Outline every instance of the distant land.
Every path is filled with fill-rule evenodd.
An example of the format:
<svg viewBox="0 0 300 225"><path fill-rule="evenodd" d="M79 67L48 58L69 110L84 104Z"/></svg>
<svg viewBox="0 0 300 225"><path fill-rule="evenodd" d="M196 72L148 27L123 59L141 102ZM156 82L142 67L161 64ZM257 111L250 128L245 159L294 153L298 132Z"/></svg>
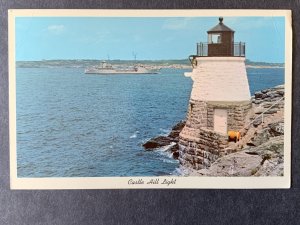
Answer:
<svg viewBox="0 0 300 225"><path fill-rule="evenodd" d="M95 66L99 64L101 60L90 60L80 59L78 60L53 60L31 61L17 61L15 65L19 68L55 68L59 67L70 68L84 68L92 66ZM189 59L181 59L159 60L114 60L108 60L114 66L128 66L136 64L142 65L146 67L158 69L164 68L187 69L191 68L191 65ZM246 66L252 68L283 68L285 63L276 63L258 62L254 62L246 59Z"/></svg>

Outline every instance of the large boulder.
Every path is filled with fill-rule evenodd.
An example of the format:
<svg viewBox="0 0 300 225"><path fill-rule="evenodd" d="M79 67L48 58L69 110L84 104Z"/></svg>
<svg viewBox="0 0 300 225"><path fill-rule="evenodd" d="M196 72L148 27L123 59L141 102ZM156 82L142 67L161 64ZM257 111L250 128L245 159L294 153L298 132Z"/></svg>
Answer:
<svg viewBox="0 0 300 225"><path fill-rule="evenodd" d="M254 148L251 148L245 152L249 153L247 154L257 154L262 157L261 166L258 170L257 173L254 174L254 176L283 176L284 172L284 159L283 161L284 155L284 137L283 135L275 137L269 139L271 140L259 146Z"/></svg>
<svg viewBox="0 0 300 225"><path fill-rule="evenodd" d="M248 154L253 153L260 155L263 158L270 158L283 157L284 147L284 137L282 134L281 136L273 137L272 137L266 142L258 146L253 148L253 147L245 149L245 150Z"/></svg>
<svg viewBox="0 0 300 225"><path fill-rule="evenodd" d="M207 176L251 176L253 175L259 170L262 159L259 155L251 155L244 152L236 152L238 153L233 153L226 156L220 158L212 164L210 168L205 170L205 171L200 170L199 172L200 174L205 172L206 177Z"/></svg>
<svg viewBox="0 0 300 225"><path fill-rule="evenodd" d="M251 139L247 144L249 146L258 146L268 141L270 137L269 129L267 128L266 128L262 130L258 130L258 131L254 133L254 135Z"/></svg>
<svg viewBox="0 0 300 225"><path fill-rule="evenodd" d="M158 136L160 137L156 137L151 139L145 143L144 142L143 147L147 150L149 150L165 146L170 145L172 143L173 139L170 138L165 136Z"/></svg>
<svg viewBox="0 0 300 225"><path fill-rule="evenodd" d="M271 160L266 160L256 173L255 172L254 176L283 176L284 174L284 166L283 159L269 159Z"/></svg>

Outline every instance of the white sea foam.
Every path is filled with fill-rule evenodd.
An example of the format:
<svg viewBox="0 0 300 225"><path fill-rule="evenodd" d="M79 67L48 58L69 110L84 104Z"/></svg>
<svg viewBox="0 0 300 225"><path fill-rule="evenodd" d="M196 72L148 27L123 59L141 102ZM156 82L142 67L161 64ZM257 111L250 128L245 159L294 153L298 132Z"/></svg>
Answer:
<svg viewBox="0 0 300 225"><path fill-rule="evenodd" d="M157 152L163 157L159 159L163 161L163 162L170 163L178 163L178 161L173 158L173 153L168 150L177 143L173 142L171 144L158 149Z"/></svg>
<svg viewBox="0 0 300 225"><path fill-rule="evenodd" d="M160 128L159 130L162 132L161 135L168 135L169 134L171 130L170 129L166 129Z"/></svg>
<svg viewBox="0 0 300 225"><path fill-rule="evenodd" d="M169 158L173 158L173 157L172 153L162 149L160 149L156 151L158 152L158 153L163 156Z"/></svg>
<svg viewBox="0 0 300 225"><path fill-rule="evenodd" d="M137 136L135 133L129 137L132 138L130 139L134 138L138 137Z"/></svg>
<svg viewBox="0 0 300 225"><path fill-rule="evenodd" d="M136 138L138 133L139 133L139 131L135 131L130 137L130 139Z"/></svg>
<svg viewBox="0 0 300 225"><path fill-rule="evenodd" d="M185 168L181 166L179 166L179 167L175 169L172 173L172 175L179 176L187 176L189 173L189 171Z"/></svg>
<svg viewBox="0 0 300 225"><path fill-rule="evenodd" d="M172 161L172 159L168 159L162 158L161 160L166 163L177 163L175 164L179 163L177 161L173 159Z"/></svg>
<svg viewBox="0 0 300 225"><path fill-rule="evenodd" d="M177 168L171 173L171 175L178 176L182 176L182 170L179 168L181 167Z"/></svg>

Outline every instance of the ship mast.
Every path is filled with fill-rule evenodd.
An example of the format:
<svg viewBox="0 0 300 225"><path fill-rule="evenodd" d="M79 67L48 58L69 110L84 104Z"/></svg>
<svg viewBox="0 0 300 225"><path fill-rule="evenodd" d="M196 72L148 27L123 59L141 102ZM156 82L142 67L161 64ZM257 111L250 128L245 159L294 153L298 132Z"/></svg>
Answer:
<svg viewBox="0 0 300 225"><path fill-rule="evenodd" d="M134 64L136 64L137 54L138 53L132 52L134 59Z"/></svg>

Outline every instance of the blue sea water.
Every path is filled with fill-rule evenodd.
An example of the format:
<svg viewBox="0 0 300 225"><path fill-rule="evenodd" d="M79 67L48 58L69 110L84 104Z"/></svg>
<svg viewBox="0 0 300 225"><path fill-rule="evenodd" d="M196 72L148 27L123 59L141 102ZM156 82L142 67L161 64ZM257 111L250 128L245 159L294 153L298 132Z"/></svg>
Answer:
<svg viewBox="0 0 300 225"><path fill-rule="evenodd" d="M164 69L157 75L84 75L82 68L17 68L16 80L17 104L17 171L18 177L97 177L120 176L154 176L176 174L179 163L170 156L164 149L157 151L145 151L142 146L144 142L153 137L167 134L176 123L185 118L192 85L191 79L183 76L184 70ZM252 69L247 69L251 95L256 91L284 83L284 69Z"/></svg>

